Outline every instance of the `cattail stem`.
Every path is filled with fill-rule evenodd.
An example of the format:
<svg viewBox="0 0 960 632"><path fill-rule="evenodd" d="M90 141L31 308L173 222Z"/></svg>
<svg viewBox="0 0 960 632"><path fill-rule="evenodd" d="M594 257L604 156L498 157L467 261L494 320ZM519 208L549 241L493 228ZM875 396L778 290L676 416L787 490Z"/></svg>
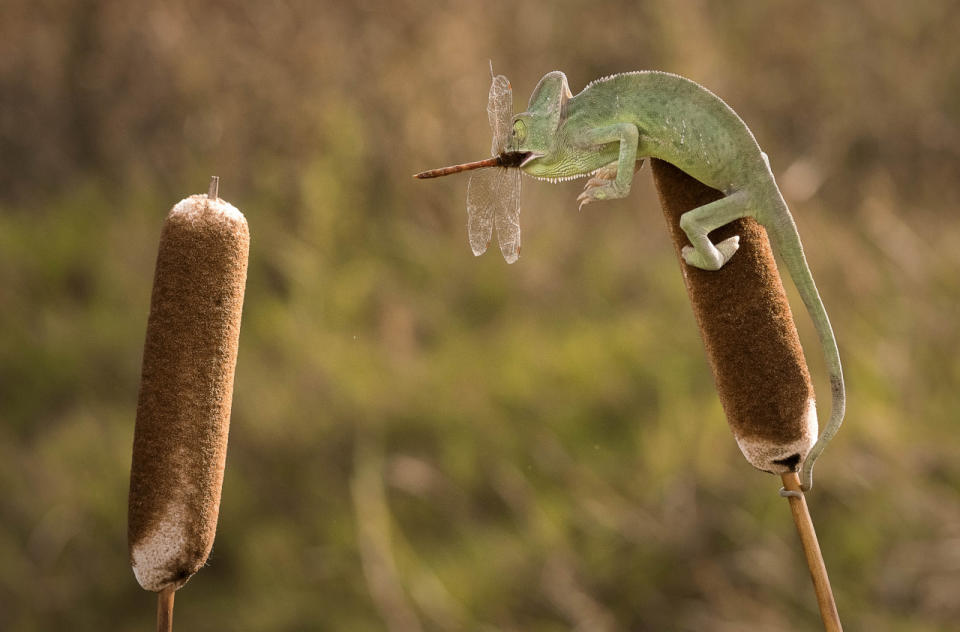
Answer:
<svg viewBox="0 0 960 632"><path fill-rule="evenodd" d="M211 180L209 186L207 196L209 200L215 200L218 198L219 180L219 176L211 176Z"/></svg>
<svg viewBox="0 0 960 632"><path fill-rule="evenodd" d="M788 499L793 517L802 545L811 575L822 619L826 632L842 632L842 628L827 572L805 497L801 489L799 477L795 471L781 475L786 491L797 493L788 495Z"/></svg>
<svg viewBox="0 0 960 632"><path fill-rule="evenodd" d="M157 624L157 632L172 632L172 626L175 588L170 587L158 592Z"/></svg>

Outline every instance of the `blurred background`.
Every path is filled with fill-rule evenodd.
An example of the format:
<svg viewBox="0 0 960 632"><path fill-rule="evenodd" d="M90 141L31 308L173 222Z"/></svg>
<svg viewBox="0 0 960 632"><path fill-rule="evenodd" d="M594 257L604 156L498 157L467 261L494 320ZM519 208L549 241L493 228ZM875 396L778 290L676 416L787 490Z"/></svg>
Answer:
<svg viewBox="0 0 960 632"><path fill-rule="evenodd" d="M543 73L562 68L575 93L599 75L658 68L688 76L718 93L741 114L763 145L794 214L840 343L849 392L847 423L817 466L817 485L809 499L842 618L850 630L960 630L960 375L958 314L960 253L960 5L950 0L732 3L719 0L480 3L397 2L4 0L0 13L0 614L0 630L148 630L154 627L155 596L139 589L127 561L126 502L140 365L159 231L169 207L221 176L221 195L247 214L252 243L220 524L210 563L178 593L175 620L181 630L511 631L822 630L809 577L779 481L745 462L726 426L647 168L638 174L630 198L576 210L580 182L553 186L524 179L522 259L509 267L495 250L474 259L465 237L465 176L426 182L409 177L419 170L487 157L489 64L512 80L518 112ZM829 393L817 342L805 312L794 308L818 392Z"/></svg>

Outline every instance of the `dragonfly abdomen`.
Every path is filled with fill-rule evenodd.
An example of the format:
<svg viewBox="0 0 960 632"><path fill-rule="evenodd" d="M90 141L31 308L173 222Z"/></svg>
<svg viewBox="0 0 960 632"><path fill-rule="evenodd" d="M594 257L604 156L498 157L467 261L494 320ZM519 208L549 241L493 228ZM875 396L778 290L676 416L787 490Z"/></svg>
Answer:
<svg viewBox="0 0 960 632"><path fill-rule="evenodd" d="M461 164L425 171L414 175L415 178L424 179L439 177L476 169L490 167L518 168L528 154L521 152L506 152L497 156L490 158L484 160Z"/></svg>

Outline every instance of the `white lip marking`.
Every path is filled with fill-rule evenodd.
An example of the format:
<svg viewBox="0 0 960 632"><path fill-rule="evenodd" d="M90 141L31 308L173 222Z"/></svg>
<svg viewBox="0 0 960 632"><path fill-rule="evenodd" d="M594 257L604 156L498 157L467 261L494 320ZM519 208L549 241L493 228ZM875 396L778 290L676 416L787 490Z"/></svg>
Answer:
<svg viewBox="0 0 960 632"><path fill-rule="evenodd" d="M544 156L544 154L531 153L521 162L520 166L521 168L531 161Z"/></svg>

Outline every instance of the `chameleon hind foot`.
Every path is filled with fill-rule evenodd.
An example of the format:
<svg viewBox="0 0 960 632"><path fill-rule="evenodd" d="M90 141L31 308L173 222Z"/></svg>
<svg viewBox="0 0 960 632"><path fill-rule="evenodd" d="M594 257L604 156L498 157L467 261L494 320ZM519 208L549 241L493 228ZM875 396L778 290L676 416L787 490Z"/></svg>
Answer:
<svg viewBox="0 0 960 632"><path fill-rule="evenodd" d="M739 247L739 242L740 238L738 235L723 240L715 245L712 252L708 251L704 253L691 246L685 246L682 250L682 256L684 260L688 265L706 270L718 270L735 254Z"/></svg>
<svg viewBox="0 0 960 632"><path fill-rule="evenodd" d="M687 236L691 245L682 249L682 256L688 265L707 270L718 270L735 254L739 247L739 236L730 237L716 244L712 243L709 237L710 232L735 220L749 215L749 199L747 193L741 190L684 213L679 220L680 227Z"/></svg>

